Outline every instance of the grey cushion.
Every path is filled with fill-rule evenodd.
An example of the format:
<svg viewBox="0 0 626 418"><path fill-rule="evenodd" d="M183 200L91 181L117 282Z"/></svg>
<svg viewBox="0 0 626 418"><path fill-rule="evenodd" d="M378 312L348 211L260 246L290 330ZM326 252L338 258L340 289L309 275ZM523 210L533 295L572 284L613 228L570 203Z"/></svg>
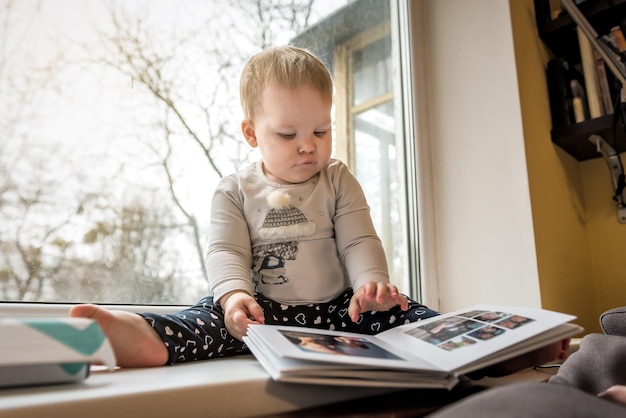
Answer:
<svg viewBox="0 0 626 418"><path fill-rule="evenodd" d="M612 309L605 312L600 316L600 324L604 333L609 335L626 336L626 307L620 307L618 308Z"/></svg>
<svg viewBox="0 0 626 418"><path fill-rule="evenodd" d="M573 353L561 366L556 375L550 378L549 382L567 385L581 389L592 394L598 394L614 384L626 384L626 338L621 336L598 334L589 334L581 339L579 350Z"/></svg>
<svg viewBox="0 0 626 418"><path fill-rule="evenodd" d="M493 388L468 397L427 416L429 418L551 418L556 417L583 418L596 417L609 418L626 417L626 407L620 404L614 403L568 386L552 384L541 382L526 382L502 386Z"/></svg>

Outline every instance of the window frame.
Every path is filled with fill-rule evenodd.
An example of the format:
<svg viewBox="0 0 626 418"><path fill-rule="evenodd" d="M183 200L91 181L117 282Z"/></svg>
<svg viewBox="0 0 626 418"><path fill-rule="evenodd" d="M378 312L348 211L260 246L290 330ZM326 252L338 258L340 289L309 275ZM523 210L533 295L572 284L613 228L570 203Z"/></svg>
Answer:
<svg viewBox="0 0 626 418"><path fill-rule="evenodd" d="M370 108L382 103L393 99L393 94L391 93L384 97L378 97L356 106L349 103L346 99L353 97L353 84L350 76L353 72L350 56L353 51L358 50L386 36L391 36L391 25L389 21L383 21L377 25L359 34L347 41L337 46L334 52L334 75L335 84L341 88L345 94L335 96L336 126L336 131L343 134L335 136L335 150L337 157L346 163L353 170L355 166L355 153L353 115L357 113L363 108Z"/></svg>
<svg viewBox="0 0 626 418"><path fill-rule="evenodd" d="M396 15L398 24L394 34L398 40L400 59L400 76L402 88L412 98L402 103L403 123L398 132L405 137L405 162L406 184L404 188L407 194L405 201L407 205L407 235L412 238L407 244L407 251L418 256L408 258L408 270L411 277L420 278L409 281L411 296L435 310L439 310L441 305L439 290L438 248L434 182L431 130L431 115L429 99L430 76L427 69L427 39L428 25L425 18L425 5L423 0L404 0L392 3L392 16Z"/></svg>

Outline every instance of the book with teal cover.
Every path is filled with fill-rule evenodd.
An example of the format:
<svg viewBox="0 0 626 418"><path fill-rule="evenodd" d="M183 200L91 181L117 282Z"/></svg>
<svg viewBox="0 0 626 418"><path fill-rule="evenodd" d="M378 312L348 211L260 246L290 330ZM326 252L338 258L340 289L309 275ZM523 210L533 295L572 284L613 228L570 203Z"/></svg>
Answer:
<svg viewBox="0 0 626 418"><path fill-rule="evenodd" d="M110 343L96 322L85 318L71 318L0 318L0 388L47 384L80 382L89 376L90 365L94 363L101 364L111 370L115 369L116 359Z"/></svg>

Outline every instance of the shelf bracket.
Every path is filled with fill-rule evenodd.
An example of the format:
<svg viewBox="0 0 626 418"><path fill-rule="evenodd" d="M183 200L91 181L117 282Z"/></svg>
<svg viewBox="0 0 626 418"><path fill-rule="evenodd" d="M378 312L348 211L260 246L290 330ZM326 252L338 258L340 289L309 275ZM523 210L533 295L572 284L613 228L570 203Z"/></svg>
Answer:
<svg viewBox="0 0 626 418"><path fill-rule="evenodd" d="M613 147L611 147L601 136L593 134L589 138L589 140L596 145L597 150L602 154L609 168L615 193L614 199L617 203L617 217L619 222L623 224L626 223L626 187L624 187L624 170L619 156Z"/></svg>

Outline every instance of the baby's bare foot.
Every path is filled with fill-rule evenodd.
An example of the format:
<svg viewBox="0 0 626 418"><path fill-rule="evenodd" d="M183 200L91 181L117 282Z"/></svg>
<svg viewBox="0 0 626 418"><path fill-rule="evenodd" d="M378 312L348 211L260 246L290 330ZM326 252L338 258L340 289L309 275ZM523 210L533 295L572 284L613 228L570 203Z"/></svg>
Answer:
<svg viewBox="0 0 626 418"><path fill-rule="evenodd" d="M167 350L161 339L144 318L134 313L118 310L108 310L93 304L82 304L71 307L70 316L90 318L97 322L109 340L116 356L118 367L138 367L161 366L166 364L168 356Z"/></svg>

